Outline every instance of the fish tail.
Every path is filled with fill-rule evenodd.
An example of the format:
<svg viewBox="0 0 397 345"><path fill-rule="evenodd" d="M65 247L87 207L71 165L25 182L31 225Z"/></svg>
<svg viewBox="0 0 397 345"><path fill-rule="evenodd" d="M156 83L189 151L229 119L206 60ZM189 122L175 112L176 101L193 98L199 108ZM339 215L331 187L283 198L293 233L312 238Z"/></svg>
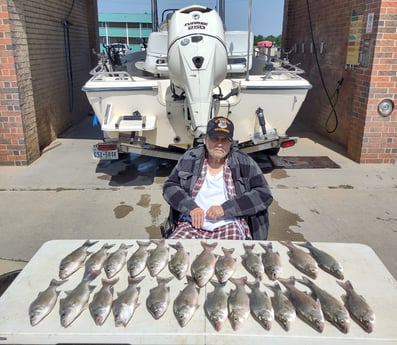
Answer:
<svg viewBox="0 0 397 345"><path fill-rule="evenodd" d="M121 243L119 249L124 249L125 250L132 247L133 245L134 244L128 245L124 243Z"/></svg>
<svg viewBox="0 0 397 345"><path fill-rule="evenodd" d="M247 284L247 276L243 276L239 278L235 278L231 277L229 280L234 284L237 286L238 285L243 285Z"/></svg>
<svg viewBox="0 0 397 345"><path fill-rule="evenodd" d="M163 239L151 239L151 242L157 245L157 246L162 245L166 244L165 243L165 238L161 238Z"/></svg>
<svg viewBox="0 0 397 345"><path fill-rule="evenodd" d="M243 246L245 250L251 250L255 247L255 243L251 244L243 243Z"/></svg>
<svg viewBox="0 0 397 345"><path fill-rule="evenodd" d="M246 285L252 290L259 289L260 285L260 280L257 278L254 283L253 281L252 283L247 281Z"/></svg>
<svg viewBox="0 0 397 345"><path fill-rule="evenodd" d="M137 240L136 243L137 243L139 247L147 247L152 243L149 241L141 241Z"/></svg>
<svg viewBox="0 0 397 345"><path fill-rule="evenodd" d="M136 285L140 283L144 278L145 280L145 276L132 278L132 277L129 276L128 279L128 285L132 285L132 284Z"/></svg>
<svg viewBox="0 0 397 345"><path fill-rule="evenodd" d="M60 280L53 279L51 280L49 285L52 286L60 286L66 282L67 280L68 282L68 279L60 281Z"/></svg>
<svg viewBox="0 0 397 345"><path fill-rule="evenodd" d="M279 291L281 291L281 288L280 284L276 282L277 283L272 284L274 285L264 284L264 285L269 288L269 289L275 293Z"/></svg>
<svg viewBox="0 0 397 345"><path fill-rule="evenodd" d="M311 242L307 241L306 241L302 243L297 243L298 246L303 247L310 250L314 248L314 247Z"/></svg>
<svg viewBox="0 0 397 345"><path fill-rule="evenodd" d="M290 277L286 279L282 278L279 277L278 280L280 282L285 286L294 286L295 284L296 278L294 276L290 276Z"/></svg>
<svg viewBox="0 0 397 345"><path fill-rule="evenodd" d="M354 289L350 281L348 280L344 281L346 282L337 281L339 280L335 281L346 291L353 291Z"/></svg>
<svg viewBox="0 0 397 345"><path fill-rule="evenodd" d="M232 248L228 249L228 248L223 247L221 248L223 252L225 255L228 254L233 254L235 249L236 248Z"/></svg>
<svg viewBox="0 0 397 345"><path fill-rule="evenodd" d="M205 241L201 241L201 244L203 248L208 250L213 251L216 247L218 243L216 242L212 243L212 244L204 242Z"/></svg>
<svg viewBox="0 0 397 345"><path fill-rule="evenodd" d="M99 242L98 240L94 241L92 241L88 239L84 242L83 246L86 247L90 247L94 245Z"/></svg>
<svg viewBox="0 0 397 345"><path fill-rule="evenodd" d="M136 285L140 283L145 277L146 276L142 276L133 278L129 276L128 277L128 285Z"/></svg>
<svg viewBox="0 0 397 345"><path fill-rule="evenodd" d="M273 251L273 247L272 242L270 242L267 244L259 243L260 246L264 249L267 254L267 252L271 252Z"/></svg>
<svg viewBox="0 0 397 345"><path fill-rule="evenodd" d="M107 250L112 248L112 246L113 248L115 244L111 244L105 243L102 248Z"/></svg>
<svg viewBox="0 0 397 345"><path fill-rule="evenodd" d="M221 283L219 281L212 279L209 281L215 288L219 287L223 287L225 286L227 282Z"/></svg>
<svg viewBox="0 0 397 345"><path fill-rule="evenodd" d="M164 278L157 276L156 279L158 284L161 285L159 284L164 284L164 285L169 283L174 277L172 276L165 278Z"/></svg>
<svg viewBox="0 0 397 345"><path fill-rule="evenodd" d="M169 246L174 249L177 250L183 248L183 244L182 246L181 242L178 241L177 243L173 244L170 243Z"/></svg>
<svg viewBox="0 0 397 345"><path fill-rule="evenodd" d="M300 283L309 287L309 288L314 286L314 284L311 280L304 276L302 276L302 279L297 279L297 278L294 280Z"/></svg>
<svg viewBox="0 0 397 345"><path fill-rule="evenodd" d="M294 244L289 240L285 241L279 241L279 243L285 246L290 249L291 249L295 248Z"/></svg>
<svg viewBox="0 0 397 345"><path fill-rule="evenodd" d="M188 284L192 284L199 290L200 288L193 276L189 275L186 275L187 283Z"/></svg>
<svg viewBox="0 0 397 345"><path fill-rule="evenodd" d="M119 277L116 277L112 279L101 278L103 279L101 281L103 286L112 286L116 284L119 280Z"/></svg>

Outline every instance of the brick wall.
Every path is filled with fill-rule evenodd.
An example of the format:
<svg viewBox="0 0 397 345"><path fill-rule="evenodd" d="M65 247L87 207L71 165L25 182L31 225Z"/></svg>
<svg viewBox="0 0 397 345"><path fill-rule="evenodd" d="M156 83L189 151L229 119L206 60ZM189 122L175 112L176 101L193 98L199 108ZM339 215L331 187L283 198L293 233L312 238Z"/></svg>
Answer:
<svg viewBox="0 0 397 345"><path fill-rule="evenodd" d="M24 130L22 117L20 92L19 91L17 73L17 64L20 62L15 53L13 47L13 40L11 35L10 18L8 11L7 0L0 0L0 163L4 165L24 165L27 161L26 143L24 139Z"/></svg>
<svg viewBox="0 0 397 345"><path fill-rule="evenodd" d="M377 105L383 98L390 98L397 102L397 80L396 76L397 66L397 10L395 1L341 0L329 1L323 0L309 1L313 36L319 64L322 72L322 80L318 68L315 54L310 49L312 37L306 0L285 0L283 47L287 50L295 48L289 59L295 63L301 63L306 72L305 77L314 85L296 119L345 147L348 156L359 163L395 163L397 154L397 117L396 110L388 117L382 117L377 112ZM364 42L369 43L368 65L346 65L353 10L362 15L363 21L359 31L361 38L360 54L362 55ZM366 28L369 13L374 13L373 31L367 33ZM343 79L343 83L338 92L338 81ZM334 112L328 98L336 105ZM319 51L323 45L323 52Z"/></svg>
<svg viewBox="0 0 397 345"><path fill-rule="evenodd" d="M0 165L22 165L29 164L40 156L40 152L69 127L81 121L88 113L90 108L85 95L80 89L89 77L88 72L93 66L91 47L97 48L98 42L96 30L97 15L96 0L79 1L69 0L64 1L54 0L0 0L0 25L3 25L0 36L0 72L1 93L0 100ZM66 31L64 23L67 18L69 24L70 58L72 68L68 69L67 60L65 56L65 37Z"/></svg>

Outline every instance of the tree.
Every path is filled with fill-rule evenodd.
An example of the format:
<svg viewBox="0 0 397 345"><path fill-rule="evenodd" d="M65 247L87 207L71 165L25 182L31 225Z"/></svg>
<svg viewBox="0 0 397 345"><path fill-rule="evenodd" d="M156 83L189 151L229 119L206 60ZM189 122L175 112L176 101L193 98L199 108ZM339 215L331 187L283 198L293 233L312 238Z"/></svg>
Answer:
<svg viewBox="0 0 397 345"><path fill-rule="evenodd" d="M271 41L275 47L281 47L282 37L282 35L275 36L271 35L264 37L261 35L255 35L254 38L254 45L257 45L258 42L263 41Z"/></svg>

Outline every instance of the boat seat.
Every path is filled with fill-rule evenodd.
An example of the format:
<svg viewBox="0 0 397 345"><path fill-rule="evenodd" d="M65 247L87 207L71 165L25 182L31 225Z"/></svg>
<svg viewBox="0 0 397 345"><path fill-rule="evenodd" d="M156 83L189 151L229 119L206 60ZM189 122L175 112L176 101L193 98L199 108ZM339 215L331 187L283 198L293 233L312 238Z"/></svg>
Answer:
<svg viewBox="0 0 397 345"><path fill-rule="evenodd" d="M250 36L250 50L249 57L247 53L248 47L248 31L225 31L225 40L228 58L228 62L227 71L230 73L242 73L246 72L247 68L247 60L248 62L250 70L252 66L253 44L253 35L251 31Z"/></svg>
<svg viewBox="0 0 397 345"><path fill-rule="evenodd" d="M146 53L146 57L145 61L138 62L135 64L137 68L154 74L168 74L168 61L167 57L168 45L168 31L161 31L159 32L154 32L150 33Z"/></svg>

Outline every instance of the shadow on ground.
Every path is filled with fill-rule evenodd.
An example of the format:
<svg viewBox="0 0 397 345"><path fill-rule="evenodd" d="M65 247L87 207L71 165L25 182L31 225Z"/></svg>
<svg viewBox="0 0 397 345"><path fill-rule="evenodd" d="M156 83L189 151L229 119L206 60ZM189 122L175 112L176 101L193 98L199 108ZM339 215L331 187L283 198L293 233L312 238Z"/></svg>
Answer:
<svg viewBox="0 0 397 345"><path fill-rule="evenodd" d="M116 161L107 161L103 160L99 162L96 169L96 173L104 173L96 178L108 180L110 186L136 186L149 185L153 184L155 177L167 177L177 162L173 160L162 159L134 154L126 154Z"/></svg>

